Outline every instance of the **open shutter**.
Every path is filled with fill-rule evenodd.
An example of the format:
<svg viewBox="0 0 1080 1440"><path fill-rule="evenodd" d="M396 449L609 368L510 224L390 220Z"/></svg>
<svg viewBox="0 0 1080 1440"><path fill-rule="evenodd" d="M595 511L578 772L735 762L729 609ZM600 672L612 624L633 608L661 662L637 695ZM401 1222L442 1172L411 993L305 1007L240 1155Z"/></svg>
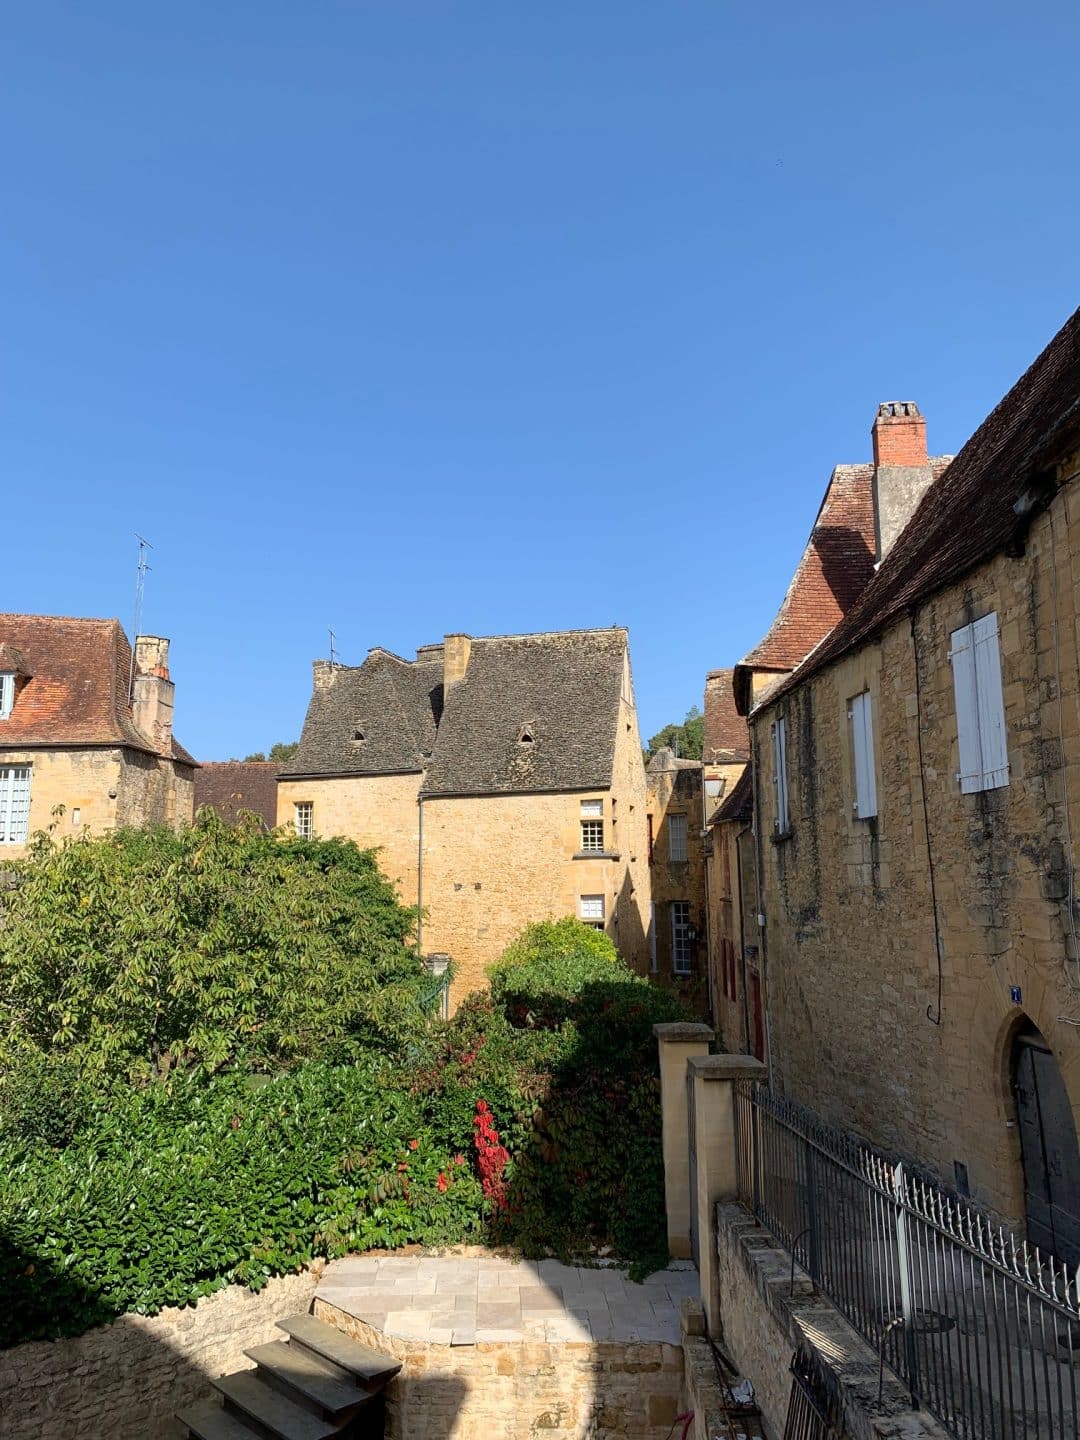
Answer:
<svg viewBox="0 0 1080 1440"><path fill-rule="evenodd" d="M982 788L999 788L1010 783L1001 671L997 613L990 613L972 624L975 675L978 709L978 722L983 771Z"/></svg>
<svg viewBox="0 0 1080 1440"><path fill-rule="evenodd" d="M980 742L978 695L976 679L973 627L969 624L952 633L950 647L950 659L952 663L958 734L960 770L958 777L962 793L971 793L983 789L983 766Z"/></svg>
<svg viewBox="0 0 1080 1440"><path fill-rule="evenodd" d="M869 692L863 692L853 698L849 713L852 724L852 730L856 794L854 807L857 818L869 818L877 815L876 776L875 772L872 721L872 704Z"/></svg>

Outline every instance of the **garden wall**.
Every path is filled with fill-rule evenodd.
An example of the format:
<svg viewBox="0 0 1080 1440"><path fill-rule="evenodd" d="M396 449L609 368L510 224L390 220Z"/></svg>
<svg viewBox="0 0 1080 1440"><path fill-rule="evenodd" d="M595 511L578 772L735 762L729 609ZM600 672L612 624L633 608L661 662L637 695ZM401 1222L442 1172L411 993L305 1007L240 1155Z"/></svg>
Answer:
<svg viewBox="0 0 1080 1440"><path fill-rule="evenodd" d="M278 1317L308 1312L323 1267L321 1262L299 1275L274 1279L258 1294L236 1285L201 1300L194 1306L165 1309L155 1317L122 1316L114 1323L65 1340L26 1343L0 1352L0 1435L5 1440L38 1440L47 1435L63 1435L66 1440L142 1440L181 1436L184 1430L172 1420L176 1409L210 1394L209 1377L250 1366L243 1349L284 1335L274 1327Z"/></svg>

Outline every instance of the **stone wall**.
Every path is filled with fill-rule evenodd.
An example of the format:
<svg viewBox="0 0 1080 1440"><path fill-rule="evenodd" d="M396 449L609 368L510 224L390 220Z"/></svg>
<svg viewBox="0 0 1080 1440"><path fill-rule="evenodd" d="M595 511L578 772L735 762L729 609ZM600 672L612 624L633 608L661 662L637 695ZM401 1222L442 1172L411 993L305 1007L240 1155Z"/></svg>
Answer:
<svg viewBox="0 0 1080 1440"><path fill-rule="evenodd" d="M453 1347L389 1338L320 1298L315 1305L315 1315L374 1348L394 1354L404 1367L387 1392L387 1440L529 1440L612 1440L623 1436L642 1440L668 1440L683 1390L683 1354L677 1345L636 1343L480 1343Z"/></svg>
<svg viewBox="0 0 1080 1440"><path fill-rule="evenodd" d="M0 1352L0 1434L7 1440L39 1440L46 1435L62 1435L67 1440L142 1440L148 1437L178 1437L186 1432L172 1420L175 1410L212 1394L207 1378L251 1366L243 1350L284 1336L274 1325L280 1317L309 1311L322 1264L300 1275L274 1279L258 1294L236 1285L200 1300L196 1306L166 1309L153 1318L127 1315L78 1337L51 1342L31 1342Z"/></svg>
<svg viewBox="0 0 1080 1440"><path fill-rule="evenodd" d="M379 848L379 866L394 885L404 906L417 904L418 826L418 793L422 777L419 771L407 774L297 779L279 776L277 822L280 826L293 824L296 802L312 802L314 833L321 838L343 837L354 841L361 848Z"/></svg>
<svg viewBox="0 0 1080 1440"><path fill-rule="evenodd" d="M704 1013L708 1011L707 974L707 919L705 909L705 858L703 833L702 766L685 762L677 767L672 751L663 751L651 761L646 771L648 814L652 839L650 874L653 933L649 961L665 984L671 984ZM673 965L672 903L680 901L690 904L689 916L697 937L691 948L689 975L676 975ZM671 816L682 816L686 832L686 860L671 859Z"/></svg>
<svg viewBox="0 0 1080 1440"><path fill-rule="evenodd" d="M767 975L774 1085L834 1121L933 1168L947 1185L968 1182L974 1197L1011 1221L1023 1217L1023 1176L1009 1059L1018 1025L1032 1021L1056 1055L1078 1121L1080 1117L1080 994L1069 900L1074 864L1068 812L1080 817L1080 672L1077 646L1080 510L1070 484L1034 522L1022 557L997 556L886 628L876 640L823 670L760 712L752 722L758 839L766 915ZM991 611L997 612L1010 772L1007 787L968 794L960 793L956 710L949 652L952 631ZM872 697L879 814L872 821L855 818L849 700L866 688ZM791 837L774 837L770 724L779 712L786 715L791 807ZM1076 456L1061 467L1075 473Z"/></svg>

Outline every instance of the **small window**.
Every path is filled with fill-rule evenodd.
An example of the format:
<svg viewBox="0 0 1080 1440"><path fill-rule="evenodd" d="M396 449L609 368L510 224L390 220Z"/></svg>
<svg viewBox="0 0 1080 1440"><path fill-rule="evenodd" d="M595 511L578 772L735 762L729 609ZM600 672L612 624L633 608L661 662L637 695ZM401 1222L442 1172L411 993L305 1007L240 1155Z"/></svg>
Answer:
<svg viewBox="0 0 1080 1440"><path fill-rule="evenodd" d="M852 698L848 713L852 729L852 744L854 760L855 796L853 807L856 817L862 819L874 817L878 814L872 719L872 701L868 690Z"/></svg>
<svg viewBox="0 0 1080 1440"><path fill-rule="evenodd" d="M579 912L581 920L593 928L603 929L605 922L605 896L601 895L581 895L579 905Z"/></svg>
<svg viewBox="0 0 1080 1440"><path fill-rule="evenodd" d="M313 802L295 802L294 807L294 822L296 834L300 838L313 838L314 833L313 824Z"/></svg>
<svg viewBox="0 0 1080 1440"><path fill-rule="evenodd" d="M518 737L518 743L527 746L531 746L534 742L534 737L531 731L526 727L521 730Z"/></svg>
<svg viewBox="0 0 1080 1440"><path fill-rule="evenodd" d="M993 612L952 633L949 657L952 663L957 719L960 767L959 780L962 794L1006 786L1010 782L999 648L997 615Z"/></svg>
<svg viewBox="0 0 1080 1440"><path fill-rule="evenodd" d="M31 781L31 769L27 766L0 767L0 844L22 844L28 840Z"/></svg>
<svg viewBox="0 0 1080 1440"><path fill-rule="evenodd" d="M599 853L604 851L604 825L602 820L582 820L581 825L581 852Z"/></svg>
<svg viewBox="0 0 1080 1440"><path fill-rule="evenodd" d="M362 743L366 740L366 735L363 729L357 728L352 731L352 742L357 744Z"/></svg>
<svg viewBox="0 0 1080 1440"><path fill-rule="evenodd" d="M0 719L5 719L9 717L12 711L14 700L15 678L14 672L0 673Z"/></svg>
<svg viewBox="0 0 1080 1440"><path fill-rule="evenodd" d="M685 814L671 814L668 818L669 862L687 862L687 818Z"/></svg>
<svg viewBox="0 0 1080 1440"><path fill-rule="evenodd" d="M677 975L688 975L691 970L690 911L689 902L677 901L671 904L671 937L672 971Z"/></svg>
<svg viewBox="0 0 1080 1440"><path fill-rule="evenodd" d="M772 724L773 762L773 783L775 791L775 812L774 827L777 833L784 834L790 829L790 821L785 718L781 716Z"/></svg>
<svg viewBox="0 0 1080 1440"><path fill-rule="evenodd" d="M590 799L580 801L580 809L582 818L595 818L603 816L603 799Z"/></svg>

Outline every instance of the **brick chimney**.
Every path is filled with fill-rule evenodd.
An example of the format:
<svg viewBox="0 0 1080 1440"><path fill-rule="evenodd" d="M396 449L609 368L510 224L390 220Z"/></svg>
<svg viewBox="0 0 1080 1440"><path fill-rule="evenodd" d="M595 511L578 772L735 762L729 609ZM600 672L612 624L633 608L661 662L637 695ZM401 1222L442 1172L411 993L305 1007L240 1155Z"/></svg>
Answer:
<svg viewBox="0 0 1080 1440"><path fill-rule="evenodd" d="M462 633L444 635L443 679L444 683L444 693L448 692L451 686L465 676L471 652L471 637Z"/></svg>
<svg viewBox="0 0 1080 1440"><path fill-rule="evenodd" d="M926 423L915 403L894 401L880 404L872 430L874 473L874 504L877 562L881 562L907 523L934 477L927 454Z"/></svg>
<svg viewBox="0 0 1080 1440"><path fill-rule="evenodd" d="M170 678L168 666L169 640L161 637L144 635L136 637L132 709L135 726L151 743L156 752L162 755L171 755L175 687Z"/></svg>

